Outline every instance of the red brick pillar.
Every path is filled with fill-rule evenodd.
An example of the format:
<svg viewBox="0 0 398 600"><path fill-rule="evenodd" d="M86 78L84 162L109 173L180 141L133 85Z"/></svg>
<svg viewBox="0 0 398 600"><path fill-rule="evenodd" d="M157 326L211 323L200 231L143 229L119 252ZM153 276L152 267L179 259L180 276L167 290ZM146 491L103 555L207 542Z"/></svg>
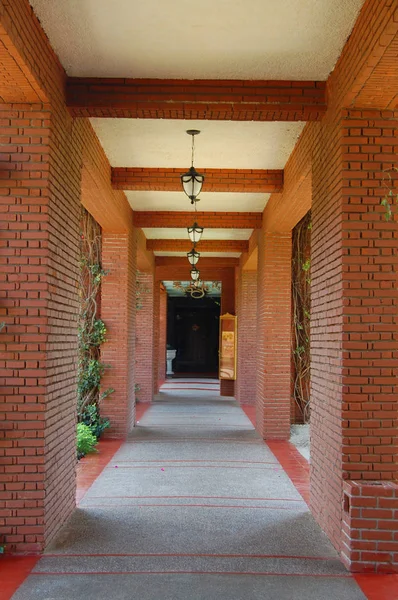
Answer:
<svg viewBox="0 0 398 600"><path fill-rule="evenodd" d="M103 280L101 288L101 316L107 327L107 340L102 347L101 354L101 361L109 366L106 371L102 381L102 389L114 388L114 392L104 400L101 406L101 414L110 419L111 425L108 437L124 438L134 425L135 411L135 375L135 329L136 307L136 241L134 233L111 233L103 232L102 253L102 260L103 268L109 272Z"/></svg>
<svg viewBox="0 0 398 600"><path fill-rule="evenodd" d="M137 284L138 288L137 299L136 331L135 374L135 383L140 387L136 395L140 402L151 402L153 397L154 380L153 357L153 331L154 321L153 317L154 303L153 284L153 273L144 273L137 271Z"/></svg>
<svg viewBox="0 0 398 600"><path fill-rule="evenodd" d="M237 377L236 386L236 398L242 404L255 405L256 391L257 347L257 271L241 270L239 272L237 301L238 343Z"/></svg>
<svg viewBox="0 0 398 600"><path fill-rule="evenodd" d="M311 505L316 518L340 551L347 566L355 571L398 571L398 543L396 515L398 511L397 474L398 411L397 380L398 371L397 284L397 253L398 227L396 222L386 222L380 202L385 192L383 171L396 163L398 121L390 111L343 111L340 122L323 124L322 145L313 166L314 189L312 243L312 323L311 422L312 435L311 460Z"/></svg>
<svg viewBox="0 0 398 600"><path fill-rule="evenodd" d="M231 269L229 276L224 277L222 281L221 294L221 314L229 313L235 315L235 269ZM235 380L220 380L220 395L222 396L235 397Z"/></svg>
<svg viewBox="0 0 398 600"><path fill-rule="evenodd" d="M167 293L162 285L160 288L159 325L159 353L158 376L158 381L160 386L165 380L166 378L166 357L167 335Z"/></svg>
<svg viewBox="0 0 398 600"><path fill-rule="evenodd" d="M2 481L0 506L5 523L1 530L1 541L6 543L8 551L39 552L53 537L75 508L76 427L76 373L79 257L80 179L81 154L70 127L71 118L61 110L54 114L37 106L3 104L0 108L2 144L0 172L2 266L0 270L0 320L6 323L0 334L0 350L1 354L0 389L2 421L0 428L2 464L6 474ZM73 161L70 155L70 148L74 149Z"/></svg>
<svg viewBox="0 0 398 600"><path fill-rule="evenodd" d="M167 295L160 280L154 280L153 311L153 317L154 321L153 330L153 358L154 380L154 394L158 393L160 385L165 381L166 375L166 346L167 324Z"/></svg>
<svg viewBox="0 0 398 600"><path fill-rule="evenodd" d="M264 439L289 439L290 435L291 356L291 233L259 232L257 307L257 380L256 415L257 429Z"/></svg>

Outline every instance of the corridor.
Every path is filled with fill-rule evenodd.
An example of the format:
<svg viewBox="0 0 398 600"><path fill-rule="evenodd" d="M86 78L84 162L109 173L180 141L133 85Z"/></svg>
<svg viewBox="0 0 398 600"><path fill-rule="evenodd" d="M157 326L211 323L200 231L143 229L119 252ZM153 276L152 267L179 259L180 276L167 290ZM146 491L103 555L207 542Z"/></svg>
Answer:
<svg viewBox="0 0 398 600"><path fill-rule="evenodd" d="M13 596L13 600L68 600L80 598L87 600L225 600L318 600L334 598L341 600L366 600L354 579L343 567L330 543L314 521L304 501L275 457L257 434L248 418L233 399L218 396L211 390L170 390L166 388L140 420L138 425L82 499L72 519L38 562L31 574Z"/></svg>

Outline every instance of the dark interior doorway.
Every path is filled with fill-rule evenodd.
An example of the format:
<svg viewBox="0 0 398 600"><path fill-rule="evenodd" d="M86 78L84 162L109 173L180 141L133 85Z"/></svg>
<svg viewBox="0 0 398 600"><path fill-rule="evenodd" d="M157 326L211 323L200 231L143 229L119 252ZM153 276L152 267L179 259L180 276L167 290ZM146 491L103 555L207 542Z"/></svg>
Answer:
<svg viewBox="0 0 398 600"><path fill-rule="evenodd" d="M219 320L220 314L220 297L207 297L196 299L188 297L168 297L167 337L167 348L177 350L176 357L173 362L174 377L183 376L196 375L218 377Z"/></svg>

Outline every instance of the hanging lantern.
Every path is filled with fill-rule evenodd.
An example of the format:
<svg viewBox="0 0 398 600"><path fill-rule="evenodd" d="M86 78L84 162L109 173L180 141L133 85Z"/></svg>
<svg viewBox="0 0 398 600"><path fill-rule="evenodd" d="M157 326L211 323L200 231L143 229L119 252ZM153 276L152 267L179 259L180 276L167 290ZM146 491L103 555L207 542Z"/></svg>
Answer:
<svg viewBox="0 0 398 600"><path fill-rule="evenodd" d="M196 265L200 257L200 253L195 250L195 248L191 248L193 249L189 252L187 254L188 261L189 261L191 265Z"/></svg>
<svg viewBox="0 0 398 600"><path fill-rule="evenodd" d="M195 222L192 227L188 227L187 229L188 235L191 241L195 244L199 242L201 238L204 228L201 227Z"/></svg>
<svg viewBox="0 0 398 600"><path fill-rule="evenodd" d="M197 280L198 282L200 275L200 271L195 267L193 267L190 272L191 277L192 281L196 283Z"/></svg>
<svg viewBox="0 0 398 600"><path fill-rule="evenodd" d="M191 166L189 170L181 176L181 180L184 192L190 199L192 204L198 201L197 197L201 191L204 180L204 175L197 172L193 164L194 162L194 136L199 134L201 132L198 130L187 130L187 134L192 136L192 145L191 162Z"/></svg>

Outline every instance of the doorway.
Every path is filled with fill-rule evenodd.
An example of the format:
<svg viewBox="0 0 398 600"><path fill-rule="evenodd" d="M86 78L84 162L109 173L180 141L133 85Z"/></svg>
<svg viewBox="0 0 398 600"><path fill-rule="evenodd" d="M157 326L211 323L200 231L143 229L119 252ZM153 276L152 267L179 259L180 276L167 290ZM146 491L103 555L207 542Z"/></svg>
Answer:
<svg viewBox="0 0 398 600"><path fill-rule="evenodd" d="M183 297L169 297L168 302L167 329L167 349L176 349L176 356L173 362L174 377L193 377L198 376L203 377L218 378L219 323L220 311L220 297L205 297L198 299L194 299L189 296Z"/></svg>

